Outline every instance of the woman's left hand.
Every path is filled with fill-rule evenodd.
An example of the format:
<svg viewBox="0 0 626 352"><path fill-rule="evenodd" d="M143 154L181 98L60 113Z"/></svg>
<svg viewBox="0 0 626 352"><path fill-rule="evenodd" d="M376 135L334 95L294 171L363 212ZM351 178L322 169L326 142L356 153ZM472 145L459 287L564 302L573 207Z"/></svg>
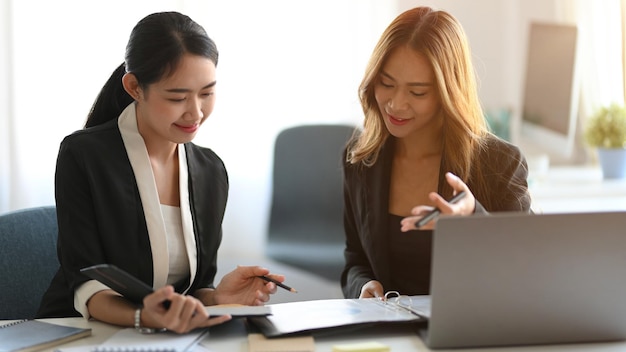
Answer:
<svg viewBox="0 0 626 352"><path fill-rule="evenodd" d="M464 182L459 177L449 172L445 176L446 180L453 189L455 194L464 191L465 195L462 199L455 203L450 203L436 192L432 192L428 195L430 199L440 211L442 215L470 215L474 213L475 207L475 197ZM435 207L424 205L415 206L411 211L412 215L401 220L401 231L404 232L417 229L416 222L418 221ZM425 230L434 229L436 222L436 218L418 229Z"/></svg>
<svg viewBox="0 0 626 352"><path fill-rule="evenodd" d="M143 307L139 313L142 324L147 327L162 328L178 333L186 333L197 328L204 328L224 323L232 318L229 314L215 317L210 317L206 311L202 302L193 296L177 294L171 284L157 290L145 297L143 301ZM163 304L168 299L170 303L169 308L165 308Z"/></svg>
<svg viewBox="0 0 626 352"><path fill-rule="evenodd" d="M284 275L270 274L270 270L257 266L238 266L237 268L224 276L216 288L214 293L214 297L215 304L232 304L255 305L263 305L270 299L270 295L276 293L277 289L276 283L268 282L258 277L264 275L273 278L280 282L285 280Z"/></svg>

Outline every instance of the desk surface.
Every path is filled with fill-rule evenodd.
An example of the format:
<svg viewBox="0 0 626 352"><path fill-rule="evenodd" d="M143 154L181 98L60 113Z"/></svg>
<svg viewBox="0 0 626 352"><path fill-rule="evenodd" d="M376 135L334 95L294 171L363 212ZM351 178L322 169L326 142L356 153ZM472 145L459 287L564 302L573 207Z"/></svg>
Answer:
<svg viewBox="0 0 626 352"><path fill-rule="evenodd" d="M533 176L529 183L533 202L542 212L605 210L626 210L626 180L603 180L600 169L592 167L553 167L544 174ZM417 351L429 351L411 326L397 327L380 326L356 331L314 336L316 351L331 351L334 345L346 343L376 341L390 346L392 352ZM211 334L202 344L205 351L248 352L246 327L240 322L233 321L211 328ZM504 348L474 349L454 350L457 351L508 351L525 352L548 351L558 352L563 351L581 351L626 352L626 342L614 343L538 346L528 346ZM88 327L92 329L92 336L69 343L62 346L80 346L100 344L119 329L115 326L93 321L88 322L81 318L64 318L60 319L42 319L52 323L80 327ZM329 283L329 292L319 297L303 297L307 299L333 298L341 295L337 283ZM296 297L284 293L287 301ZM290 279L294 280L300 275L290 275ZM273 298L271 303L279 303ZM45 352L54 351L50 349ZM289 281L296 284L300 283Z"/></svg>
<svg viewBox="0 0 626 352"><path fill-rule="evenodd" d="M316 351L322 351L331 352L334 345L349 343L377 341L390 347L392 352L417 351L429 351L417 334L414 325L401 325L385 326L381 325L376 327L365 328L338 333L318 335L314 335ZM242 320L236 320L211 328L211 334L201 343L199 351L208 352L248 352L246 328ZM496 352L500 351L523 352L551 351L555 352L568 351L581 351L626 352L626 342L618 342L616 343L602 343L567 345L504 347L481 349L465 349L453 351L489 351ZM61 345L64 347L94 345L100 344L119 329L114 326L94 321L89 322L81 318L62 318L58 319L41 319L51 323L92 329L92 336ZM43 352L50 352L55 349L50 349Z"/></svg>
<svg viewBox="0 0 626 352"><path fill-rule="evenodd" d="M533 209L537 212L549 213L562 212L609 211L626 211L626 179L619 180L615 179L604 180L600 168L592 166L558 166L551 167L545 172L533 174L529 179L529 189L533 202Z"/></svg>

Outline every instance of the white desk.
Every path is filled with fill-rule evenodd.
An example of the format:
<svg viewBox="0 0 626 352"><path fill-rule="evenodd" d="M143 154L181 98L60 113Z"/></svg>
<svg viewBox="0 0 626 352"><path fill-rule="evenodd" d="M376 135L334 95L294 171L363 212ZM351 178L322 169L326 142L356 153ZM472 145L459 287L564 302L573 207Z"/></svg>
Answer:
<svg viewBox="0 0 626 352"><path fill-rule="evenodd" d="M562 212L609 211L626 211L626 180L603 180L601 171L598 167L586 166L556 166L549 168L547 172L531 174L529 178L529 189L533 202L533 209L537 212L549 213Z"/></svg>
<svg viewBox="0 0 626 352"><path fill-rule="evenodd" d="M430 351L423 343L416 333L413 325L387 326L380 325L374 327L355 330L348 332L320 335L315 335L315 345L316 351L331 352L334 345L346 343L376 341L390 346L392 352L419 351ZM248 352L246 329L242 321L232 321L222 325L211 328L211 334L201 343L202 347L197 350L205 352ZM626 352L626 342L617 342L613 343L602 343L567 345L560 345L522 346L518 347L451 350L454 351L526 352L551 351L556 352L573 351ZM101 343L119 329L114 326L94 321L88 322L81 318L62 318L58 319L41 319L45 321L58 324L92 329L92 336L74 341L63 345L63 347L92 345ZM44 352L50 352L55 349L49 349Z"/></svg>

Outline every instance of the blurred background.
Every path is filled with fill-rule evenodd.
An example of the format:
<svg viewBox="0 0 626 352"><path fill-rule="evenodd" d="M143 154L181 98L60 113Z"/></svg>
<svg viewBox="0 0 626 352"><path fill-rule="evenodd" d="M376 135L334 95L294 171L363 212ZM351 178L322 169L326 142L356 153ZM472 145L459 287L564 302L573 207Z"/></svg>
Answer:
<svg viewBox="0 0 626 352"><path fill-rule="evenodd" d="M479 79L480 94L485 110L493 116L506 116L505 136L523 148L530 160L544 156L542 147L535 147L533 137L524 137L520 131L526 72L530 23L537 21L578 26L577 64L580 69L580 99L575 105L578 126L596 106L624 101L623 38L623 3L619 0L442 0L438 1L382 0L247 0L227 1L213 0L91 1L69 0L5 0L0 2L0 213L27 207L54 204L54 172L56 155L62 138L82 126L93 101L111 72L123 61L125 46L132 27L147 14L158 11L173 10L185 13L202 25L216 42L220 51L216 108L195 139L195 143L214 149L225 160L231 183L229 202L224 223L224 239L221 253L237 252L253 256L262 253L267 227L270 202L273 143L278 131L293 125L320 123L340 123L361 124L362 115L356 92L369 56L380 34L393 18L408 8L423 4L448 11L458 18L468 34ZM594 163L583 146L578 143L575 154L565 157L549 155L553 163Z"/></svg>

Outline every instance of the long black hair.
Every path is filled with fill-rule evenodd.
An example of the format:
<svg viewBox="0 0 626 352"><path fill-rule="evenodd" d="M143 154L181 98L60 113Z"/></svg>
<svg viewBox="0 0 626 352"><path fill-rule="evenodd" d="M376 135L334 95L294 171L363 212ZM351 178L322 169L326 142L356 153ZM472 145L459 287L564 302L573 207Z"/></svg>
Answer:
<svg viewBox="0 0 626 352"><path fill-rule="evenodd" d="M161 12L151 14L139 21L133 29L126 47L125 60L112 74L101 90L88 115L85 128L95 126L116 118L134 99L123 89L122 78L127 72L135 75L140 87L145 90L149 85L166 77L173 72L184 54L188 53L205 57L217 64L218 60L218 50L213 40L209 38L204 28L185 15L175 12Z"/></svg>

